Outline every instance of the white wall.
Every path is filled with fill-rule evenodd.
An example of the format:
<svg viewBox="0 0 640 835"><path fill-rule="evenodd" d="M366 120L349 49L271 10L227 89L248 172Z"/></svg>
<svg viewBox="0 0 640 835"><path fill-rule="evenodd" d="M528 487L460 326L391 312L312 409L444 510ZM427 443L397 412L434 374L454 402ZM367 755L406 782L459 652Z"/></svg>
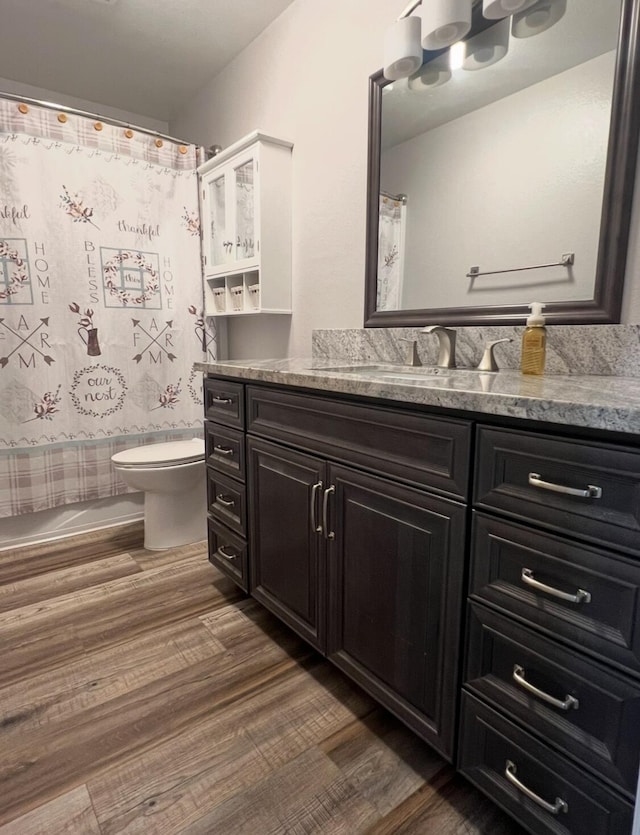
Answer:
<svg viewBox="0 0 640 835"><path fill-rule="evenodd" d="M257 127L295 142L293 162L293 274L293 316L289 319L233 320L230 327L230 356L238 358L257 356L309 355L312 328L362 327L364 294L366 169L367 153L367 79L381 65L383 31L406 4L399 0L297 0L186 107L180 118L171 123L171 131L207 145L218 143L226 146ZM640 242L636 222L629 270L633 281L625 300L625 322L640 322ZM640 193L638 189L636 216L640 222Z"/></svg>
<svg viewBox="0 0 640 835"><path fill-rule="evenodd" d="M390 193L407 194L407 224L402 307L410 309L495 304L523 304L535 299L547 302L591 298L596 268L615 52L600 56L386 150L381 159L381 188ZM472 264L485 271L556 262L564 252L575 252L575 266L480 277L474 281L464 278Z"/></svg>

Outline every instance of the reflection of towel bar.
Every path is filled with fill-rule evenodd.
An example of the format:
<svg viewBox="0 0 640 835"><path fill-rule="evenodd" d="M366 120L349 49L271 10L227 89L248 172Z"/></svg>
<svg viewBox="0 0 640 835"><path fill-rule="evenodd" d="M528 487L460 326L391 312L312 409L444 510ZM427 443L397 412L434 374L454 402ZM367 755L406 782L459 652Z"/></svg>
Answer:
<svg viewBox="0 0 640 835"><path fill-rule="evenodd" d="M500 274L513 272L562 266L568 267L574 264L575 254L572 252L563 254L560 261L555 263L515 268L491 271L487 271L481 272L479 266L472 266L466 276L468 278L474 278L479 276Z"/></svg>

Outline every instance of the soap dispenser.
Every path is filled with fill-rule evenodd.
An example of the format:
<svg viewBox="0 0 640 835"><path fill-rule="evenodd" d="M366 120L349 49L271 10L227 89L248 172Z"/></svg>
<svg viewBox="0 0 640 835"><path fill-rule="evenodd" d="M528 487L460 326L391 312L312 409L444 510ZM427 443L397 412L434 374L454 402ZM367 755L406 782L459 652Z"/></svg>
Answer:
<svg viewBox="0 0 640 835"><path fill-rule="evenodd" d="M531 312L527 319L525 331L522 340L521 363L521 370L523 374L542 375L544 371L546 351L546 335L545 320L541 312L545 304L538 302L534 302L529 305Z"/></svg>

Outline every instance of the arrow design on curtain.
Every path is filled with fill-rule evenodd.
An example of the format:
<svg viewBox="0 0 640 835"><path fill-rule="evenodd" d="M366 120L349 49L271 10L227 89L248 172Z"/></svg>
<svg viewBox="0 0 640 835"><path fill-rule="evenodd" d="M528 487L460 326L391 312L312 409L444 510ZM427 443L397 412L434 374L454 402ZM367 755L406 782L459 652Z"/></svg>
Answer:
<svg viewBox="0 0 640 835"><path fill-rule="evenodd" d="M177 358L174 354L168 351L166 347L159 342L160 337L169 329L173 326L173 320L167 320L164 328L160 331L156 337L152 336L140 323L140 320L132 319L133 327L138 327L149 339L150 341L141 351L132 358L139 364L142 359L144 354L155 344L167 357L171 361Z"/></svg>
<svg viewBox="0 0 640 835"><path fill-rule="evenodd" d="M27 345L32 349L42 356L45 362L49 366L55 361L54 358L44 352L34 345L30 341L43 326L48 326L49 317L40 319L40 324L32 331L25 336L15 331L5 323L4 319L0 318L0 325L20 340L18 345L13 348L8 354L0 358L0 367L3 368L7 366L12 355L16 353L22 346Z"/></svg>

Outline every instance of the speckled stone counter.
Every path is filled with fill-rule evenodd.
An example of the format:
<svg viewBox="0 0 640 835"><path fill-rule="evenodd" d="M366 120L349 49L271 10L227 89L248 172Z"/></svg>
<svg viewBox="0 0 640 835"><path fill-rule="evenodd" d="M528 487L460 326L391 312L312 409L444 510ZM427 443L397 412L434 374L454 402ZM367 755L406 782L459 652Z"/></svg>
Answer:
<svg viewBox="0 0 640 835"><path fill-rule="evenodd" d="M474 370L416 369L366 361L355 363L345 359L326 360L291 358L276 360L244 360L194 364L195 370L250 381L257 381L408 403L567 425L640 435L640 378L605 376L546 374L541 377L523 376L519 371L507 370L486 374ZM412 376L396 376L397 370ZM343 372L339 368L360 369Z"/></svg>

